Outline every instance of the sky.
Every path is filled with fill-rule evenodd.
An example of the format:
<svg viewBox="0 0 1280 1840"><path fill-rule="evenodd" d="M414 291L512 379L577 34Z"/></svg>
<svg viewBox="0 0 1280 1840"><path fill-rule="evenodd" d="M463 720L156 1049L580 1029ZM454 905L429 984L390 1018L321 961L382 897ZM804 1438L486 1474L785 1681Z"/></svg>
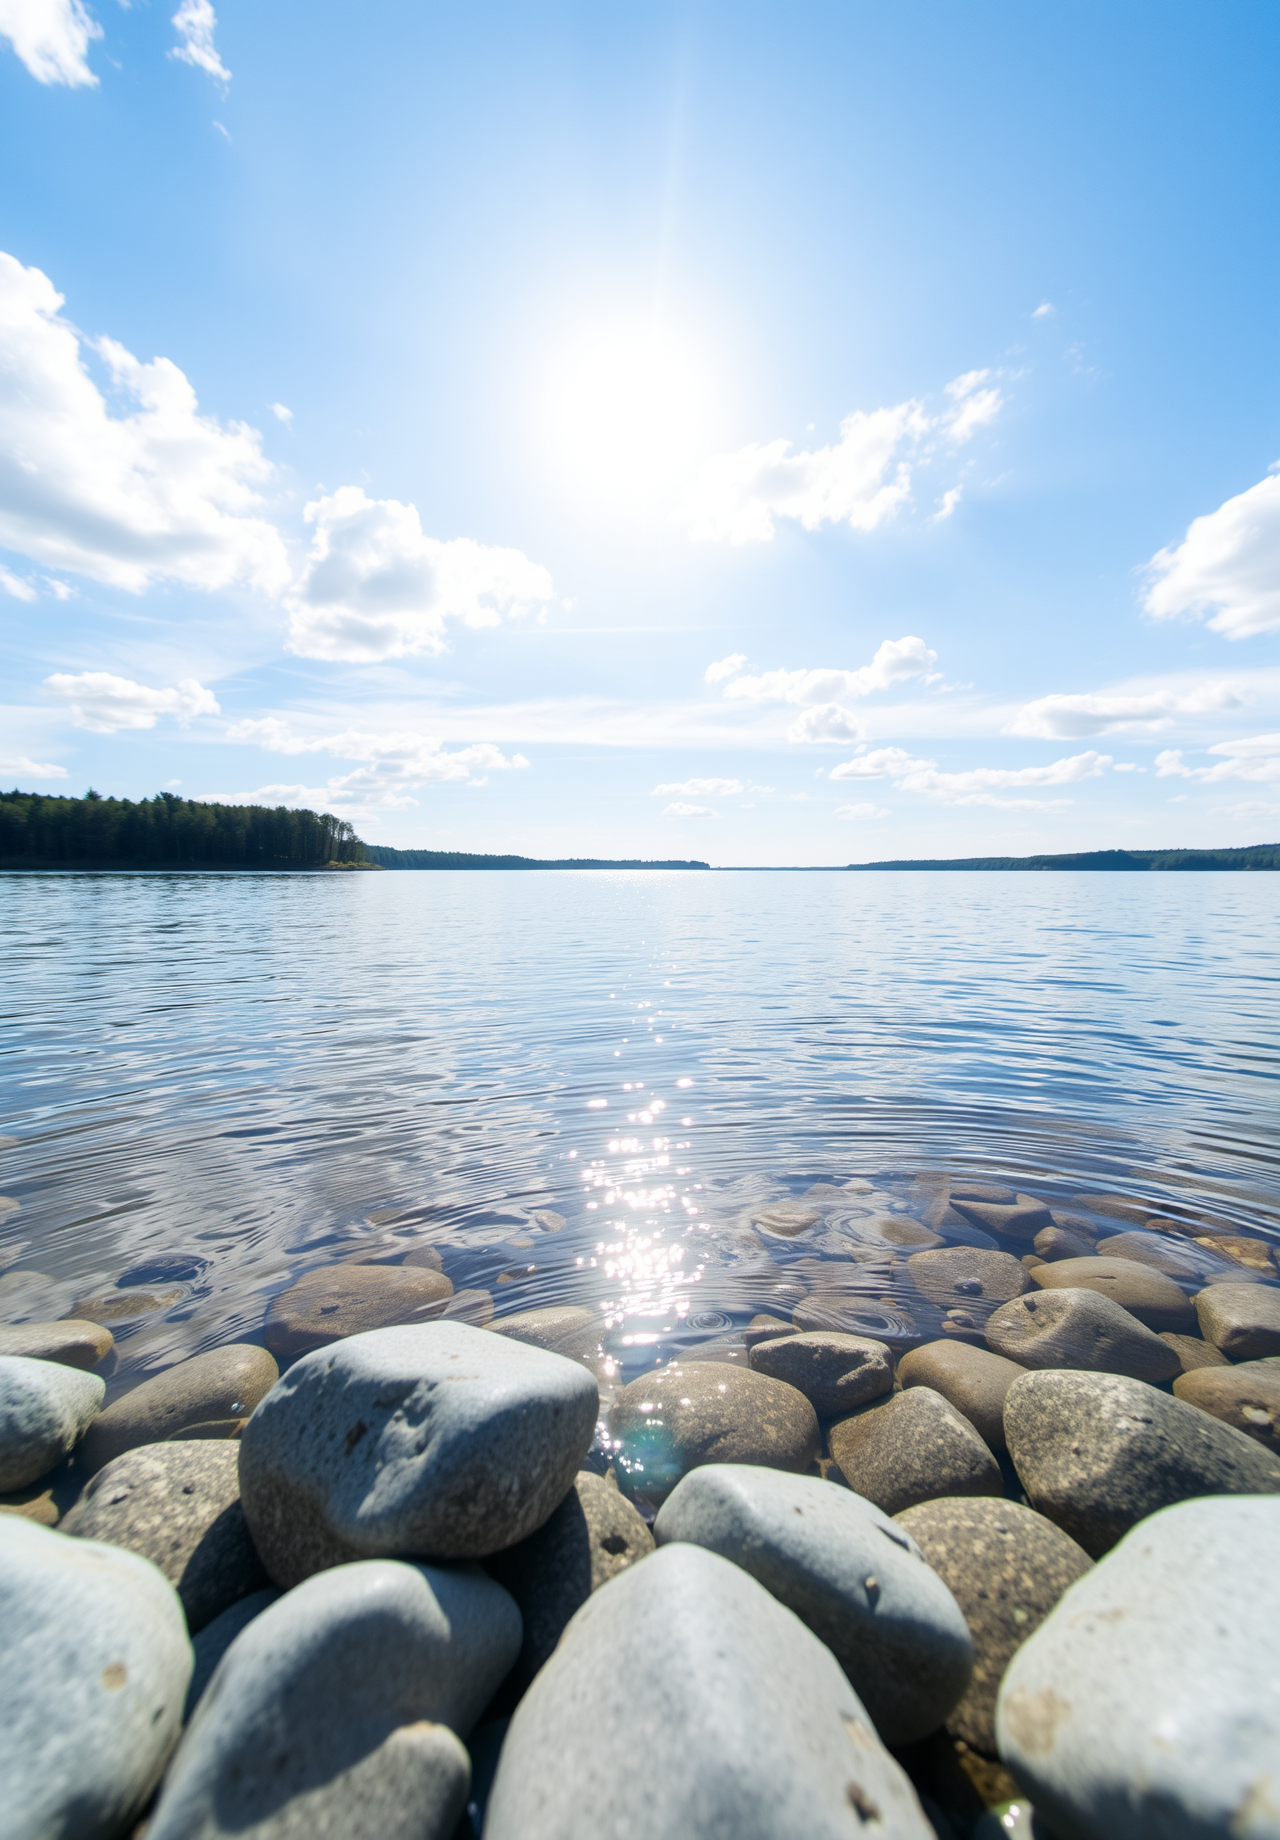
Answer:
<svg viewBox="0 0 1280 1840"><path fill-rule="evenodd" d="M507 6L224 0L0 0L0 782L27 790L302 804L348 817L366 841L406 847L786 865L1118 847L1224 846L1280 839L1280 110L1280 15L1272 0L1074 0Z"/></svg>

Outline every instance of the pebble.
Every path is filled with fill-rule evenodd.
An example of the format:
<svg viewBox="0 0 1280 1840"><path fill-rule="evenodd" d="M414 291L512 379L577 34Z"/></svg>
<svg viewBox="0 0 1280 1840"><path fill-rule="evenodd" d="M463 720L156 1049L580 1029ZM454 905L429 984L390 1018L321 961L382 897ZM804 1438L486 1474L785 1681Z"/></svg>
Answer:
<svg viewBox="0 0 1280 1840"><path fill-rule="evenodd" d="M1027 1373L1012 1385L1005 1406L1005 1427L1010 1455L1032 1506L1052 1520L1095 1557L1108 1551L1135 1523L1162 1508L1196 1496L1280 1492L1280 1461L1248 1437L1190 1405L1127 1376L1083 1372Z"/></svg>
<svg viewBox="0 0 1280 1840"><path fill-rule="evenodd" d="M680 1361L623 1386L610 1408L610 1433L618 1445L615 1468L622 1491L660 1502L689 1471L708 1463L753 1464L796 1472L809 1470L820 1448L819 1429L813 1406L795 1387L741 1367Z"/></svg>
<svg viewBox="0 0 1280 1840"><path fill-rule="evenodd" d="M971 1307L976 1304L1000 1305L1030 1290L1031 1282L1020 1260L1003 1251L987 1251L966 1247L952 1247L941 1250L918 1253L907 1259L907 1269L917 1290L942 1308Z"/></svg>
<svg viewBox="0 0 1280 1840"><path fill-rule="evenodd" d="M1141 1264L1175 1278L1195 1282L1202 1281L1203 1272L1222 1262L1195 1250L1198 1242L1174 1239L1169 1236L1143 1230L1133 1230L1100 1239L1095 1247L1099 1257L1125 1259Z"/></svg>
<svg viewBox="0 0 1280 1840"><path fill-rule="evenodd" d="M799 1333L794 1324L766 1314L756 1314L743 1332L743 1342L748 1349L755 1347L756 1343L782 1336L791 1336Z"/></svg>
<svg viewBox="0 0 1280 1840"><path fill-rule="evenodd" d="M621 1495L613 1480L582 1470L568 1494L546 1523L529 1537L486 1561L486 1570L513 1596L523 1620L523 1643L519 1657L503 1687L504 1707L512 1707L553 1651L568 1622L589 1596L621 1571L654 1550L654 1538L637 1510Z"/></svg>
<svg viewBox="0 0 1280 1840"><path fill-rule="evenodd" d="M768 1233L790 1238L805 1233L822 1221L822 1211L795 1201L776 1202L755 1211L750 1216L751 1224Z"/></svg>
<svg viewBox="0 0 1280 1840"><path fill-rule="evenodd" d="M157 1292L141 1288L128 1287L115 1289L77 1300L72 1311L74 1316L101 1324L127 1320L163 1311L182 1301L186 1293L180 1286Z"/></svg>
<svg viewBox="0 0 1280 1840"><path fill-rule="evenodd" d="M1235 1840L1272 1840L1280 1829L1276 1769L1280 1748L1280 1675L1275 1666L1276 1630L1280 1623L1280 1578L1272 1559L1280 1545L1280 1500L1237 1497L1187 1502L1164 1510L1134 1529L1103 1563L1079 1581L1013 1659L1000 1692L997 1716L1000 1750L1047 1825L1064 1836L1159 1836L1161 1840L1194 1840L1230 1835Z"/></svg>
<svg viewBox="0 0 1280 1840"><path fill-rule="evenodd" d="M803 1331L835 1331L898 1344L917 1337L916 1320L898 1298L891 1296L876 1297L834 1287L829 1290L814 1290L804 1301L797 1303L792 1313L792 1324Z"/></svg>
<svg viewBox="0 0 1280 1840"><path fill-rule="evenodd" d="M115 1401L100 1414L87 1433L79 1457L91 1472L132 1448L176 1438L212 1421L245 1419L275 1383L279 1373L276 1362L265 1349L248 1344L230 1344L183 1361L145 1381Z"/></svg>
<svg viewBox="0 0 1280 1840"><path fill-rule="evenodd" d="M242 1598L205 1625L192 1639L194 1666L184 1705L184 1724L189 1721L217 1666L231 1644L256 1616L279 1600L283 1593L272 1587L265 1587Z"/></svg>
<svg viewBox="0 0 1280 1840"><path fill-rule="evenodd" d="M891 1515L920 1502L942 1496L1003 1495L1003 1485L997 1462L971 1423L938 1392L920 1384L896 1395L886 1403L828 1428L828 1446L851 1489Z"/></svg>
<svg viewBox="0 0 1280 1840"><path fill-rule="evenodd" d="M897 1516L897 1524L908 1533L955 1598L966 1619L975 1652L973 1674L965 1694L945 1721L948 1733L985 1753L996 1752L995 1713L997 1692L1011 1657L1048 1615L1069 1585L1092 1569L1093 1561L1075 1541L1050 1521L1026 1507L1009 1501L944 1499L923 1503Z"/></svg>
<svg viewBox="0 0 1280 1840"><path fill-rule="evenodd" d="M226 1651L182 1739L147 1831L147 1840L209 1840L251 1832L255 1840L290 1840L309 1834L346 1840L450 1840L466 1802L470 1765L461 1742L515 1657L520 1643L520 1616L511 1598L476 1566L451 1570L377 1560L351 1564L306 1581L253 1619Z"/></svg>
<svg viewBox="0 0 1280 1840"><path fill-rule="evenodd" d="M1196 1336L1160 1332L1160 1338L1177 1354L1183 1373L1211 1367L1225 1367L1229 1364L1225 1355L1211 1344Z"/></svg>
<svg viewBox="0 0 1280 1840"><path fill-rule="evenodd" d="M4 1784L3 1832L15 1840L111 1840L128 1832L143 1810L176 1740L193 1659L180 1604L167 1580L148 1562L114 1547L77 1542L16 1516L0 1516L0 1776Z"/></svg>
<svg viewBox="0 0 1280 1840"><path fill-rule="evenodd" d="M1189 1299L1172 1277L1132 1259L1092 1257L1043 1264L1032 1274L1034 1283L1045 1290L1090 1290L1109 1298L1151 1330L1186 1331L1195 1325L1195 1312Z"/></svg>
<svg viewBox="0 0 1280 1840"><path fill-rule="evenodd" d="M1016 1362L956 1339L928 1343L905 1354L898 1363L898 1376L904 1389L923 1384L941 1395L972 1424L989 1448L997 1452L1004 1451L1003 1408L1008 1388L1026 1369Z"/></svg>
<svg viewBox="0 0 1280 1840"><path fill-rule="evenodd" d="M176 1589L193 1634L243 1596L262 1588L267 1581L240 1507L236 1444L208 1441L183 1441L139 1447L114 1459L95 1475L61 1525L64 1533L125 1548L153 1562Z"/></svg>
<svg viewBox="0 0 1280 1840"><path fill-rule="evenodd" d="M593 1440L598 1410L597 1383L585 1368L560 1356L466 1324L441 1322L379 1330L306 1355L286 1373L253 1413L238 1444L242 1501L254 1540L273 1581L287 1587L323 1568L357 1558L400 1555L442 1559L483 1557L524 1538L544 1522L564 1497Z"/></svg>
<svg viewBox="0 0 1280 1840"><path fill-rule="evenodd" d="M1152 1383L1168 1379L1180 1370L1179 1357L1171 1347L1111 1298L1088 1289L1047 1290L1021 1297L995 1311L985 1325L985 1337L992 1350L1030 1369L1071 1368L1126 1375Z"/></svg>
<svg viewBox="0 0 1280 1840"><path fill-rule="evenodd" d="M1140 1227L1155 1214L1154 1208L1147 1203L1107 1194L1089 1194L1074 1197L1075 1204L1093 1214L1122 1220Z"/></svg>
<svg viewBox="0 0 1280 1840"><path fill-rule="evenodd" d="M1035 1236L1033 1243L1035 1252L1043 1261L1052 1262L1092 1255L1095 1249L1094 1242L1078 1232L1055 1224L1041 1229Z"/></svg>
<svg viewBox="0 0 1280 1840"><path fill-rule="evenodd" d="M680 1540L707 1549L741 1567L791 1611L826 1645L844 1670L885 1744L910 1744L937 1728L967 1689L973 1662L973 1648L962 1611L914 1542L871 1502L821 1479L732 1464L716 1464L690 1473L666 1500L654 1524L654 1536L660 1547Z"/></svg>
<svg viewBox="0 0 1280 1840"><path fill-rule="evenodd" d="M909 1781L878 1739L857 1696L829 1650L742 1569L698 1547L676 1542L623 1573L585 1603L515 1713L502 1750L485 1820L485 1840L634 1840L643 1835L748 1840L848 1840L869 1824L878 1840L934 1840Z"/></svg>
<svg viewBox="0 0 1280 1840"><path fill-rule="evenodd" d="M20 1356L48 1361L83 1370L90 1370L104 1360L114 1347L114 1337L105 1327L85 1320L70 1319L47 1322L28 1322L0 1327L0 1356Z"/></svg>
<svg viewBox="0 0 1280 1840"><path fill-rule="evenodd" d="M951 1206L974 1224L1003 1238L1030 1243L1038 1232L1054 1223L1048 1207L1029 1196L1019 1194L1012 1204L965 1198L952 1189Z"/></svg>
<svg viewBox="0 0 1280 1840"><path fill-rule="evenodd" d="M1236 1366L1203 1367L1181 1375L1173 1382L1175 1397L1208 1413L1249 1436L1269 1450L1280 1455L1280 1367L1263 1364L1244 1363Z"/></svg>
<svg viewBox="0 0 1280 1840"><path fill-rule="evenodd" d="M100 1409L106 1391L103 1378L57 1363L13 1355L0 1357L0 1492L21 1490L65 1459Z"/></svg>
<svg viewBox="0 0 1280 1840"><path fill-rule="evenodd" d="M577 1347L588 1334L598 1341L600 1329L599 1319L593 1311L577 1306L553 1306L503 1316L492 1323L493 1332L524 1344L558 1352L565 1343Z"/></svg>
<svg viewBox="0 0 1280 1840"><path fill-rule="evenodd" d="M1230 1359L1238 1361L1280 1354L1280 1289L1254 1284L1220 1284L1200 1292L1193 1301L1203 1336Z"/></svg>
<svg viewBox="0 0 1280 1840"><path fill-rule="evenodd" d="M820 1418L836 1417L892 1390L894 1376L894 1358L885 1343L837 1332L810 1332L767 1339L749 1348L749 1363L751 1370L784 1382L805 1395Z"/></svg>
<svg viewBox="0 0 1280 1840"><path fill-rule="evenodd" d="M399 1324L418 1323L438 1315L453 1292L452 1283L442 1273L422 1268L348 1264L310 1271L272 1301L265 1323L265 1345L277 1356L291 1358L328 1345L337 1340Z"/></svg>

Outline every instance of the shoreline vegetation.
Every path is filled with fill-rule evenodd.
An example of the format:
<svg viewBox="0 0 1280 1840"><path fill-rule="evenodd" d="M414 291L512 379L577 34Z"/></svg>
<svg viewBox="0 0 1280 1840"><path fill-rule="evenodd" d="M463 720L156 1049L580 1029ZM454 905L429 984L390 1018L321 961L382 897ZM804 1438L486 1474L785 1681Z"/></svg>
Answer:
<svg viewBox="0 0 1280 1840"><path fill-rule="evenodd" d="M853 871L899 870L1056 871L1280 870L1280 844L1216 849L1177 848L1164 850L1108 850L1022 857L995 856L960 859L925 859L895 860L847 865Z"/></svg>

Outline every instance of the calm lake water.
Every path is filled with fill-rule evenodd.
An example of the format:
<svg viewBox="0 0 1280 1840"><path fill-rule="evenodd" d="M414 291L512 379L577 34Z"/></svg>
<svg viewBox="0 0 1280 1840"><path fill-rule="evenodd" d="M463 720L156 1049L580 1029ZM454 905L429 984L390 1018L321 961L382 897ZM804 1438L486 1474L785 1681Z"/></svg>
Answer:
<svg viewBox="0 0 1280 1840"><path fill-rule="evenodd" d="M389 1260L430 1241L457 1286L490 1289L500 1314L549 1301L598 1306L626 1374L814 1288L815 1260L834 1262L871 1315L903 1306L903 1269L875 1263L876 1221L924 1213L941 1175L1001 1183L1070 1209L1082 1195L1115 1194L1167 1213L1280 1233L1280 950L1275 917L1280 878L1251 874L393 873L356 875L1 875L6 963L0 1102L0 1190L20 1205L0 1214L0 1319L57 1314L119 1282L170 1302L113 1325L120 1347L112 1389L220 1340L258 1340L269 1299L307 1268L340 1259ZM763 1203L854 1178L868 1185L827 1207L823 1229L798 1240L763 1238L748 1224Z"/></svg>

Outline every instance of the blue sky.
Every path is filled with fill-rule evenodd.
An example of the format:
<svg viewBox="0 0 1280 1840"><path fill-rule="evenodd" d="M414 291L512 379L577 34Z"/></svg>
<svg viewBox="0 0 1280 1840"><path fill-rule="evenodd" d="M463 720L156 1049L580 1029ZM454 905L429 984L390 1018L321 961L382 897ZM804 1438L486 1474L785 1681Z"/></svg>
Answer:
<svg viewBox="0 0 1280 1840"><path fill-rule="evenodd" d="M406 846L812 863L1000 851L1273 841L1280 833L1280 380L1277 364L1280 19L1271 0L1208 4L508 6L277 4L0 0L0 584L5 680L0 779L47 792L182 793L318 805L350 817L366 839Z"/></svg>

